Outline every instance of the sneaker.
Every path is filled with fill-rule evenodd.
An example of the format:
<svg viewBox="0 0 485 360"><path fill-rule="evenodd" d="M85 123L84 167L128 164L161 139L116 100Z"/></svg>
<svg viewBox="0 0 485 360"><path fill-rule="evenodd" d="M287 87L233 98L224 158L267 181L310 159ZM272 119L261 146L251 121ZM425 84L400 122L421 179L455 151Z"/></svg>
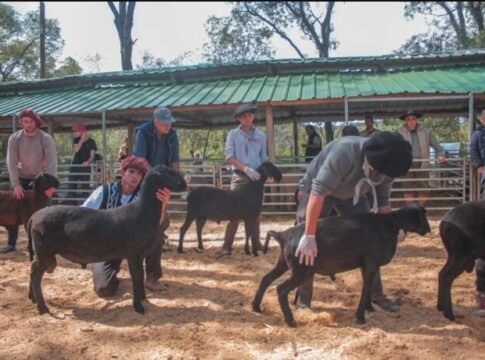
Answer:
<svg viewBox="0 0 485 360"><path fill-rule="evenodd" d="M396 312L399 308L397 304L393 301L389 299L384 296L376 299L374 299L371 301L385 311L390 312Z"/></svg>
<svg viewBox="0 0 485 360"><path fill-rule="evenodd" d="M477 293L476 304L477 302L476 310L476 314L481 317L485 317L485 291L482 291Z"/></svg>
<svg viewBox="0 0 485 360"><path fill-rule="evenodd" d="M16 250L15 247L9 245L0 249L0 254L6 254L4 253L14 252Z"/></svg>
<svg viewBox="0 0 485 360"><path fill-rule="evenodd" d="M145 288L146 288L152 291L158 292L162 291L166 291L168 288L167 286L163 284L158 280L153 280L147 279L145 282Z"/></svg>

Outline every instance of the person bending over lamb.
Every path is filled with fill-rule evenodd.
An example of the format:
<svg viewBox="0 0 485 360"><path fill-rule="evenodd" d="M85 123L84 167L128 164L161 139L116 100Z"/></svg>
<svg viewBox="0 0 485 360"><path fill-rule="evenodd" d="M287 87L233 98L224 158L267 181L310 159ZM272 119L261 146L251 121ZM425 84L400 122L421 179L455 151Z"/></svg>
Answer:
<svg viewBox="0 0 485 360"><path fill-rule="evenodd" d="M317 223L323 208L330 205L336 209L339 215L346 216L369 212L370 208L369 199L365 194L372 192L373 204L372 208L374 212L387 213L391 211L389 200L393 179L405 175L411 166L412 160L411 146L399 133L382 132L370 138L365 138L352 136L342 137L329 143L310 164L300 184L300 192L305 192L310 195L306 209L305 232L301 238L295 256L299 257L299 262L308 265L313 265L314 258L317 254L317 246L315 238ZM394 312L398 309L397 304L384 295L380 274L378 271L372 289L372 301L386 311ZM313 276L297 289L297 307L309 307L312 299L313 281ZM400 238L405 235L401 231Z"/></svg>
<svg viewBox="0 0 485 360"><path fill-rule="evenodd" d="M144 158L133 156L131 155L123 160L120 167L121 179L108 184L99 186L86 200L81 206L96 209L109 209L118 207L129 203L136 200L141 183L150 166ZM122 260L115 260L113 261L95 263L91 264L91 268L93 276L93 283L96 294L101 297L113 296L119 285L119 281L116 276L119 271ZM159 281L162 274L161 264L160 260L162 244L162 239L160 239L160 244L155 249L151 255L145 258L146 268L146 276L145 287L153 291L161 291L165 288ZM166 189L162 189L157 192L157 197L167 205L170 197L170 190Z"/></svg>

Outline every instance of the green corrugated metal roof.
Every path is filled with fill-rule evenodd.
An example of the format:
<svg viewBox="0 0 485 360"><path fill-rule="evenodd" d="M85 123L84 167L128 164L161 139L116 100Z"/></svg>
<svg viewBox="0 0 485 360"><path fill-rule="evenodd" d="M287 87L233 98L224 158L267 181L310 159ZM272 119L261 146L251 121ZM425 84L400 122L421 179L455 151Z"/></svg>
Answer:
<svg viewBox="0 0 485 360"><path fill-rule="evenodd" d="M102 112L125 111L125 115L137 121L147 116L149 110L158 105L170 106L179 114L196 109L204 120L216 123L231 120L227 110L242 102L268 103L281 107L283 103L298 107L298 102L316 100L342 102L344 97L403 95L485 93L485 50L472 51L419 57L400 57L396 56L323 59L285 60L263 61L242 64L204 65L164 69L94 74L39 81L0 84L0 118L5 121L25 107L31 107L46 117L67 114L82 116ZM166 74L176 74L176 77L167 78ZM187 115L187 122L191 121Z"/></svg>

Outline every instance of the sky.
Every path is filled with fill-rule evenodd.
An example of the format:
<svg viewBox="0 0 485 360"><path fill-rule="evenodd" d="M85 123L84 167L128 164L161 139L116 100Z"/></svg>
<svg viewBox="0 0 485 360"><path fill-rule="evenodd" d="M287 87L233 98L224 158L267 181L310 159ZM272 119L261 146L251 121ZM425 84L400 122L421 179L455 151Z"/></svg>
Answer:
<svg viewBox="0 0 485 360"><path fill-rule="evenodd" d="M189 51L193 53L192 60L198 62L204 44L208 39L204 29L204 24L209 16L227 16L231 7L224 2L142 2L138 1L135 8L132 38L137 39L133 50L133 67L141 63L142 54L147 51L153 55L169 61ZM338 2L333 15L335 32L334 36L339 42L339 48L331 51L330 56L361 56L390 54L401 46L411 35L427 31L424 18L420 17L408 21L404 17L404 2ZM122 70L118 36L113 22L114 18L106 2L53 2L45 1L46 18L58 18L61 29L61 35L65 41L63 57L71 56L77 60L86 72ZM276 58L299 58L296 53L285 41L275 37ZM40 2L3 2L12 6L21 13L38 8ZM317 53L311 42L300 39L298 35L294 34L307 57L317 57ZM96 54L102 55L98 69L85 59Z"/></svg>

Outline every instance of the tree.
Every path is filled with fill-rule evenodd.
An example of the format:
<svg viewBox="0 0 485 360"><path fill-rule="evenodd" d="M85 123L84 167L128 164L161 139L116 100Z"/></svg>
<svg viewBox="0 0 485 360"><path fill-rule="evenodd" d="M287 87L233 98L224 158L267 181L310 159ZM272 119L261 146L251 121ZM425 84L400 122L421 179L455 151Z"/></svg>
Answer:
<svg viewBox="0 0 485 360"><path fill-rule="evenodd" d="M210 17L206 25L206 30L210 38L209 51L214 51L212 60L217 62L224 61L241 61L249 59L242 57L249 53L248 57L252 60L272 53L272 47L268 44L274 34L288 42L301 59L307 57L288 32L292 29L298 29L304 38L311 41L314 45L319 57L328 57L330 49L335 49L339 43L331 37L333 31L332 18L335 2L331 1L320 3L301 1L274 2L270 1L252 2L233 2L230 19ZM332 122L325 122L327 143L333 139ZM256 45L261 49L253 49Z"/></svg>
<svg viewBox="0 0 485 360"><path fill-rule="evenodd" d="M222 17L211 16L207 21L205 25L205 29L210 39L209 43L204 43L204 48L203 57L209 62L219 64L225 62L240 62L268 58L272 58L274 54L274 50L270 45L269 41L273 34L269 29L257 25L257 20L246 13L236 12L232 15L236 18L235 22L232 16Z"/></svg>
<svg viewBox="0 0 485 360"><path fill-rule="evenodd" d="M135 66L138 69L148 69L161 68L167 66L180 66L184 65L193 64L192 57L194 55L192 51L187 51L178 56L171 61L167 61L163 58L159 57L155 57L154 55L147 51L142 54L142 63Z"/></svg>
<svg viewBox="0 0 485 360"><path fill-rule="evenodd" d="M133 46L136 40L134 42L132 39L131 33L133 25L134 9L135 9L136 2L132 1L124 2L126 1L119 1L119 8L118 10L112 1L108 1L108 4L114 16L114 21L118 34L120 42L120 47L122 70L133 70L132 57Z"/></svg>
<svg viewBox="0 0 485 360"><path fill-rule="evenodd" d="M78 62L74 59L71 57L66 57L61 63L59 67L53 71L53 76L56 77L61 77L71 75L75 75L80 74L82 73L82 69Z"/></svg>
<svg viewBox="0 0 485 360"><path fill-rule="evenodd" d="M418 14L424 15L427 19L430 30L423 34L417 34L410 38L397 52L401 54L419 54L451 50L481 47L485 47L485 25L484 21L485 13L485 6L482 2L472 1L463 2L459 1L453 2L440 2L434 1L426 2L419 1L415 2L410 2L405 5L405 17L412 19Z"/></svg>
<svg viewBox="0 0 485 360"><path fill-rule="evenodd" d="M40 72L40 46L39 42L40 26L40 18L39 11L33 11L29 12L23 17L10 6L0 2L0 71L1 81L23 80L27 80L39 78ZM57 63L57 59L59 59L64 45L59 24L57 19L46 19L46 77L50 77L55 76ZM80 68L77 63L77 69L71 65L69 68L63 68L63 75L67 75L78 74ZM63 60L72 64L77 61L71 58ZM66 73L67 70L71 70L75 73Z"/></svg>

